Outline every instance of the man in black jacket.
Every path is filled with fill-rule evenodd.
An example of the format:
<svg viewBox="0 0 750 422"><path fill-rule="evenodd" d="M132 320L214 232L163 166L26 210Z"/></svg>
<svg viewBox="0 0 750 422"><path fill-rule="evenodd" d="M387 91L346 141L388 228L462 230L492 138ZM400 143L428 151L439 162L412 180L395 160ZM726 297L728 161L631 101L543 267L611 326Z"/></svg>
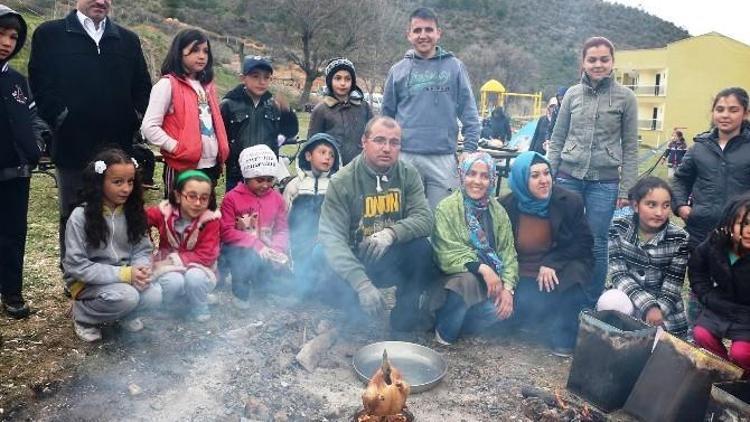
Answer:
<svg viewBox="0 0 750 422"><path fill-rule="evenodd" d="M3 221L0 225L0 297L2 310L13 318L26 318L30 311L22 295L23 267L27 227L27 217L31 170L37 163L41 154L42 134L47 128L43 121L37 117L35 104L25 79L21 74L9 67L8 63L23 47L27 34L27 26L21 15L5 6L0 5L0 134L0 185L0 197L4 201L3 210Z"/></svg>
<svg viewBox="0 0 750 422"><path fill-rule="evenodd" d="M77 0L76 9L62 19L46 22L39 26L33 35L29 71L30 85L35 95L40 115L53 129L55 136L51 151L57 169L60 217L60 238L61 256L65 255L63 239L66 221L81 185L81 172L92 156L105 146L117 146L129 152L132 150L133 137L148 103L151 81L138 36L131 31L113 22L107 16L111 8L111 0Z"/></svg>

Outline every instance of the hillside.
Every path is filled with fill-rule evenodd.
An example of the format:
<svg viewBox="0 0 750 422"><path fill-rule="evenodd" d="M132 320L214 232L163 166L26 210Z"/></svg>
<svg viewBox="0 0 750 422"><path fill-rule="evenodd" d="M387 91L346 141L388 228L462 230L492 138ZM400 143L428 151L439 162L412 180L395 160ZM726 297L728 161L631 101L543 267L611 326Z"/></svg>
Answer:
<svg viewBox="0 0 750 422"><path fill-rule="evenodd" d="M423 4L434 7L440 16L444 34L441 43L465 62L476 87L490 77L500 79L509 89L517 91L543 91L549 95L560 85L568 85L577 81L580 56L579 48L583 40L592 35L603 35L612 40L619 49L658 47L689 36L685 30L637 9L596 0L426 0L422 2L387 0L391 7L402 15ZM219 42L213 41L217 62L225 64L226 69L219 72L219 82L222 92L236 82L228 64L237 62L237 39L252 39L267 47L266 52L278 51L279 44L283 42L286 22L279 20L274 8L281 0L272 3L236 0L130 0L126 8L119 2L112 7L115 18L133 28L143 36L150 67L158 66L171 37L178 28L164 23L165 18L174 17L185 23L197 25L215 34ZM12 6L27 10L31 9L44 16L51 16L56 4L59 16L66 8L65 1L41 0L9 1ZM395 33L388 44L391 56L398 57L409 47L405 37ZM274 57L275 63L282 63L285 57ZM380 80L383 75L367 75ZM75 1L67 1L69 7Z"/></svg>
<svg viewBox="0 0 750 422"><path fill-rule="evenodd" d="M598 0L526 0L522 1L504 0L431 0L426 3L433 5L445 19L446 32L443 38L445 46L456 51L468 66L474 59L461 54L474 45L483 47L477 51L487 52L487 46L498 46L498 50L507 51L521 63L500 63L499 68L522 75L508 75L510 88L520 90L541 90L550 95L557 86L571 84L578 80L580 56L580 46L587 37L598 35L611 39L618 49L648 48L657 47L690 36L686 31L670 23L634 8L608 3Z"/></svg>

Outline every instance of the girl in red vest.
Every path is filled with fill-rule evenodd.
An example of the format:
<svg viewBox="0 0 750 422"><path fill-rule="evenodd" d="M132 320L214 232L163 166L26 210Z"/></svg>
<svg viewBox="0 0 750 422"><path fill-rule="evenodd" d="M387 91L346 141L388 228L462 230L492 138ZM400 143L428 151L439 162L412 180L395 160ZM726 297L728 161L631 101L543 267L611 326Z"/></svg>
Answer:
<svg viewBox="0 0 750 422"><path fill-rule="evenodd" d="M193 169L201 170L210 177L214 185L221 172L221 166L227 158L229 152L227 137L222 119L213 81L213 58L208 38L200 30L186 29L179 32L174 39L161 68L162 77L152 88L149 104L143 119L141 131L145 139L159 147L166 163L164 174L165 196L172 190L176 173Z"/></svg>

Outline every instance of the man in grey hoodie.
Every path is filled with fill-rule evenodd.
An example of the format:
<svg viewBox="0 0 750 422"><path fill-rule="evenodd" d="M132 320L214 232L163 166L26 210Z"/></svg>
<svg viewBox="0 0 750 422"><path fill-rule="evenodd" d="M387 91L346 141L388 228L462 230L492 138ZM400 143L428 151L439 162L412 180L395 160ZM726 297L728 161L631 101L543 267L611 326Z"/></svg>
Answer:
<svg viewBox="0 0 750 422"><path fill-rule="evenodd" d="M437 45L441 35L438 25L438 18L434 11L428 8L419 8L411 14L407 37L413 48L408 51L404 57L390 69L385 86L382 111L384 115L394 118L402 128L402 143L401 158L415 166L421 175L430 207L434 210L438 203L458 187L457 161L455 156L458 136L458 119L463 124L464 151L476 151L481 128L474 96L464 64L452 54Z"/></svg>

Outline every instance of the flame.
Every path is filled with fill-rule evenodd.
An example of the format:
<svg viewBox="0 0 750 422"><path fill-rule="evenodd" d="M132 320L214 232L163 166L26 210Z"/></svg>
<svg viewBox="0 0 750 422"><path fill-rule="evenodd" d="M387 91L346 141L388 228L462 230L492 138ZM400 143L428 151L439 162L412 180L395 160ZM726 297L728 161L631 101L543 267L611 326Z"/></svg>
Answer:
<svg viewBox="0 0 750 422"><path fill-rule="evenodd" d="M554 395L557 406L561 408L562 410L566 410L568 406L567 405L563 399L559 389L555 389Z"/></svg>
<svg viewBox="0 0 750 422"><path fill-rule="evenodd" d="M586 403L584 403L584 405L581 411L581 416L586 420L591 420L591 415L592 417L588 404Z"/></svg>

